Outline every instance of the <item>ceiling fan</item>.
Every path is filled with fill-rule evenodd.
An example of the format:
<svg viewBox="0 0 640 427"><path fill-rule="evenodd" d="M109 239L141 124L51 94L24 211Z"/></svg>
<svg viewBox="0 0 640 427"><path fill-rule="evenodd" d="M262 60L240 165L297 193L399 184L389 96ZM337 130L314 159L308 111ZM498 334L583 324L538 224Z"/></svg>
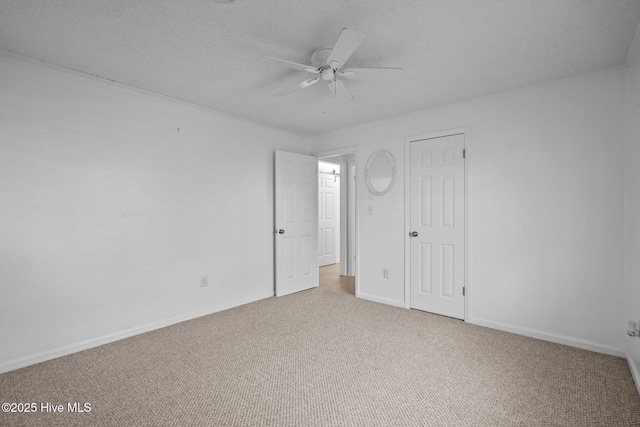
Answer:
<svg viewBox="0 0 640 427"><path fill-rule="evenodd" d="M324 48L316 49L312 55L312 62L319 65L306 65L268 56L261 56L257 58L258 61L275 63L288 68L300 70L317 75L302 82L278 92L273 96L285 96L314 84L321 80L327 81L329 89L335 98L340 102L347 103L355 98L340 78L351 79L390 78L399 76L402 72L402 68L349 68L342 70L344 65L364 39L364 35L354 30L343 28L333 48Z"/></svg>

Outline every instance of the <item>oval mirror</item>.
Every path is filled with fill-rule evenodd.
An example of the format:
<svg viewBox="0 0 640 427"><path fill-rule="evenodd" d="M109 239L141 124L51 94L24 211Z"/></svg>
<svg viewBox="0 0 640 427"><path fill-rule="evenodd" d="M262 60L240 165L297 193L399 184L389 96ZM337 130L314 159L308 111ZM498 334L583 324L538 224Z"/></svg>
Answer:
<svg viewBox="0 0 640 427"><path fill-rule="evenodd" d="M375 195L380 196L388 193L393 186L395 180L396 170L395 160L391 154L385 150L380 150L373 153L368 159L365 170L365 182L370 192Z"/></svg>

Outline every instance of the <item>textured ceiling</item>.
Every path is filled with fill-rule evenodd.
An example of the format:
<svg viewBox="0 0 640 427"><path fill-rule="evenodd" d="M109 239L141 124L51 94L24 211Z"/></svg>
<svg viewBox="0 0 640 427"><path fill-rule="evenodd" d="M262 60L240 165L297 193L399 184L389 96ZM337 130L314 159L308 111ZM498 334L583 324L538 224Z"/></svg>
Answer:
<svg viewBox="0 0 640 427"><path fill-rule="evenodd" d="M311 135L381 118L390 117L519 87L623 64L640 17L640 0L271 0L237 0L227 4L209 0L0 0L0 49L22 55L306 135ZM363 32L366 38L345 66L349 67L401 67L405 70L401 78L393 81L346 81L356 100L347 104L337 104L322 82L284 98L273 97L274 93L310 77L304 71L288 70L254 60L258 55L268 55L308 64L314 48L332 46L344 26Z"/></svg>

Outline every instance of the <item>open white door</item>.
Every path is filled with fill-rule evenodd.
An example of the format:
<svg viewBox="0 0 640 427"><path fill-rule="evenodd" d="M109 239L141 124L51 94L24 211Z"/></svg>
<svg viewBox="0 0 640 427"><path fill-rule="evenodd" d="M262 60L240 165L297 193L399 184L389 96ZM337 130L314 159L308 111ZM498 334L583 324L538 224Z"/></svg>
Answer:
<svg viewBox="0 0 640 427"><path fill-rule="evenodd" d="M318 264L317 243L318 224L317 187L318 165L317 158L288 152L275 151L275 273L275 296L281 296L318 286Z"/></svg>
<svg viewBox="0 0 640 427"><path fill-rule="evenodd" d="M411 307L464 320L465 305L464 290L465 273L464 268L465 245L464 232L465 221L464 192L464 159L463 152L465 141L464 133L448 136L414 141L410 143L411 170L410 197L411 210L410 217L411 236L410 247L410 265Z"/></svg>

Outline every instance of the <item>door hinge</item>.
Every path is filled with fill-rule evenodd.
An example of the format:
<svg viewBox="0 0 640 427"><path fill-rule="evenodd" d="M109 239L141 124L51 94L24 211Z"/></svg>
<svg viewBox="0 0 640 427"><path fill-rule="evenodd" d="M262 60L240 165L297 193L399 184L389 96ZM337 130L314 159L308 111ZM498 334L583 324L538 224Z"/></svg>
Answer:
<svg viewBox="0 0 640 427"><path fill-rule="evenodd" d="M461 154L463 154L463 158L466 158L466 149L463 149L463 153Z"/></svg>
<svg viewBox="0 0 640 427"><path fill-rule="evenodd" d="M465 287L463 287L462 290L462 295L465 296Z"/></svg>

